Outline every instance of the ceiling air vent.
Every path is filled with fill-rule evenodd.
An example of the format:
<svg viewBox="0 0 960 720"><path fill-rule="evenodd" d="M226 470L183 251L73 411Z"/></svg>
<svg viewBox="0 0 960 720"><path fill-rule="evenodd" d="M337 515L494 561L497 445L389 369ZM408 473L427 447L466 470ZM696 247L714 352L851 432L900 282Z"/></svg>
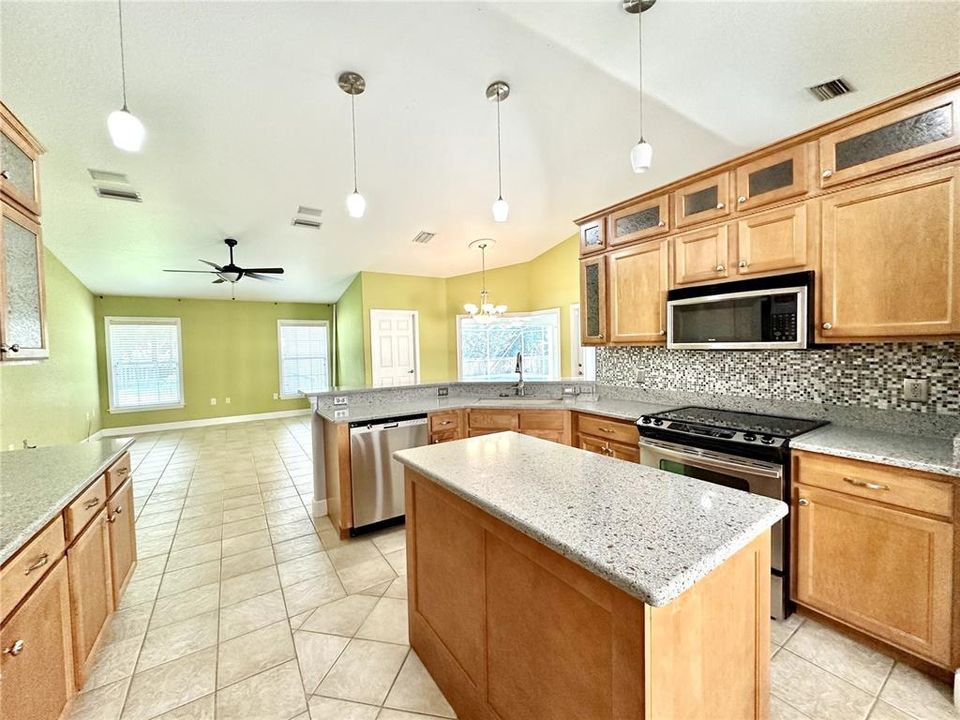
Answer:
<svg viewBox="0 0 960 720"><path fill-rule="evenodd" d="M309 219L309 218L294 217L290 223L295 227L299 227L317 230L321 228L322 223L318 220Z"/></svg>
<svg viewBox="0 0 960 720"><path fill-rule="evenodd" d="M296 215L307 215L315 217L319 217L323 214L321 209L300 205L297 210Z"/></svg>
<svg viewBox="0 0 960 720"><path fill-rule="evenodd" d="M416 243L425 244L429 243L435 236L437 234L433 233L424 231L420 231L413 239L412 242Z"/></svg>
<svg viewBox="0 0 960 720"><path fill-rule="evenodd" d="M130 184L127 175L122 173L92 169L88 169L89 174L93 180L100 183Z"/></svg>
<svg viewBox="0 0 960 720"><path fill-rule="evenodd" d="M127 189L111 188L103 186L94 186L96 194L101 198L123 200L135 202L143 202L140 193L132 189Z"/></svg>
<svg viewBox="0 0 960 720"><path fill-rule="evenodd" d="M813 86L807 88L810 93L821 102L830 100L841 95L847 94L853 91L854 89L845 78L841 77Z"/></svg>

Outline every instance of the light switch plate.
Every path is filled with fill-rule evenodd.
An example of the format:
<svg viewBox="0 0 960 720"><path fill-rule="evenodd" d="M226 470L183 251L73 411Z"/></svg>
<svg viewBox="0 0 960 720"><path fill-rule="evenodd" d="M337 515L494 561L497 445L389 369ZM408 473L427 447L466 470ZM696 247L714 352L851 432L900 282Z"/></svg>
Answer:
<svg viewBox="0 0 960 720"><path fill-rule="evenodd" d="M333 399L334 406L344 406L348 404L348 400L347 396L335 396Z"/></svg>
<svg viewBox="0 0 960 720"><path fill-rule="evenodd" d="M441 387L437 389L437 393L438 397L448 397L449 393L449 388L445 387Z"/></svg>
<svg viewBox="0 0 960 720"><path fill-rule="evenodd" d="M926 402L929 398L929 380L923 379L904 379L903 384L903 396L905 400L912 402Z"/></svg>

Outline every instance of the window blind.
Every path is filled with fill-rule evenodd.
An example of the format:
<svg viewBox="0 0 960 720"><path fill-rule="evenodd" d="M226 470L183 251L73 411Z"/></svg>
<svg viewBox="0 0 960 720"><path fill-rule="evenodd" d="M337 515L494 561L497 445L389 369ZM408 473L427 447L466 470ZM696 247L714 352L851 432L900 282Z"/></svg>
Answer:
<svg viewBox="0 0 960 720"><path fill-rule="evenodd" d="M324 391L329 389L329 337L327 322L285 321L279 320L280 380L281 398L298 398L300 391Z"/></svg>
<svg viewBox="0 0 960 720"><path fill-rule="evenodd" d="M146 409L183 406L180 342L180 327L178 319L118 318L107 318L106 323L110 378L110 410Z"/></svg>
<svg viewBox="0 0 960 720"><path fill-rule="evenodd" d="M519 377L515 372L517 352L523 353L525 380L558 380L560 373L559 310L553 309L540 312L508 314L486 322L463 316L458 317L460 376L462 380L515 381Z"/></svg>

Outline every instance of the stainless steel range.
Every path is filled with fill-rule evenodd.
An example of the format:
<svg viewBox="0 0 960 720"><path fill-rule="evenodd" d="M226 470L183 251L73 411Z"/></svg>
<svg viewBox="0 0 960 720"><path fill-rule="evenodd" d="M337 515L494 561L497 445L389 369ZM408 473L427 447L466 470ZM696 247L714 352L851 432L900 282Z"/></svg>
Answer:
<svg viewBox="0 0 960 720"><path fill-rule="evenodd" d="M684 407L641 417L637 422L640 435L640 458L642 464L725 486L781 500L789 504L790 490L789 440L827 423L822 421L729 411L700 407ZM771 570L771 613L777 620L788 616L792 610L789 601L789 515L772 527Z"/></svg>

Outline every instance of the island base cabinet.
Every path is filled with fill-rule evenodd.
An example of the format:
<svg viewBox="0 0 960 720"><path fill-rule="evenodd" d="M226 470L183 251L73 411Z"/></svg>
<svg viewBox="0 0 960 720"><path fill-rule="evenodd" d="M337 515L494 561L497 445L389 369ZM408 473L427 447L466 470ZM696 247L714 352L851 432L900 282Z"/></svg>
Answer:
<svg viewBox="0 0 960 720"><path fill-rule="evenodd" d="M949 523L824 489L800 486L795 489L796 564L796 601L804 605L944 667L949 666L952 628L951 610L953 559L953 526Z"/></svg>
<svg viewBox="0 0 960 720"><path fill-rule="evenodd" d="M71 634L70 604L66 561L60 561L21 606L0 629L0 645L4 653L0 656L0 717L12 720L56 720L75 691L74 671Z"/></svg>
<svg viewBox="0 0 960 720"><path fill-rule="evenodd" d="M114 605L118 604L122 593L134 569L137 555L136 546L135 520L133 510L133 499L132 480L128 478L110 499L107 508L107 519L109 531L110 561Z"/></svg>
<svg viewBox="0 0 960 720"><path fill-rule="evenodd" d="M406 470L408 593L410 643L459 716L476 720L538 720L573 717L606 720L769 718L769 532L765 533L670 604L653 608L413 471Z"/></svg>
<svg viewBox="0 0 960 720"><path fill-rule="evenodd" d="M67 557L73 630L74 658L78 687L82 687L86 678L88 661L92 656L101 630L114 608L114 600L111 576L110 543L106 511L102 510L68 550Z"/></svg>

